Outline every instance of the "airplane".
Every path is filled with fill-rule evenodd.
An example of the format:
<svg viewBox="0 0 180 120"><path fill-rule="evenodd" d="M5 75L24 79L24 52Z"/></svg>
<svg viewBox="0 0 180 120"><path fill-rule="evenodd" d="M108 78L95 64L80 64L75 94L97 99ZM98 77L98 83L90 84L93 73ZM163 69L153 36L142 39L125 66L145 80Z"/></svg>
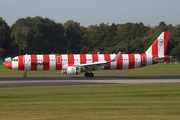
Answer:
<svg viewBox="0 0 180 120"><path fill-rule="evenodd" d="M6 68L16 70L24 70L23 78L27 78L27 71L32 70L61 70L63 74L73 75L77 75L83 72L84 72L85 77L92 77L95 75L91 72L94 70L107 70L111 69L118 70L130 69L143 67L161 62L169 61L172 57L168 55L165 54L166 52L167 45L170 34L171 33L167 31L163 32L159 35L159 36L148 49L144 52L140 54L121 54L120 52L117 54L64 54L33 54L27 55L29 54L17 56L12 59L12 61L8 62L5 64Z"/></svg>

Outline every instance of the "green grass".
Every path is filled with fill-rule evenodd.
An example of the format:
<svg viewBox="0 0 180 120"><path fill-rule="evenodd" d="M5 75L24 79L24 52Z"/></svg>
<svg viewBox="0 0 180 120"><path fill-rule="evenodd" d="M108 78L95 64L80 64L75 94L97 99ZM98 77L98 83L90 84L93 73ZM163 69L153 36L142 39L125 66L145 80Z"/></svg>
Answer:
<svg viewBox="0 0 180 120"><path fill-rule="evenodd" d="M94 71L92 72L96 75L171 75L180 74L180 64L155 64L157 65L153 65L141 68L126 70L102 70ZM53 76L57 76L62 75L61 71L57 71L51 70L53 71L28 71L28 76L44 76L48 75ZM1 65L0 68L0 76L22 76L24 72L25 71L12 70L6 69L5 66ZM82 75L84 74L79 74Z"/></svg>
<svg viewBox="0 0 180 120"><path fill-rule="evenodd" d="M46 87L32 87L10 88L0 88L0 120L57 120L145 120L180 120L180 83L169 83L167 84L126 84L104 85L90 85L68 86ZM95 75L165 75L169 75L180 74L180 65L169 64L167 65L162 64L158 64L147 67L129 70L108 70L94 71ZM28 76L44 76L48 75L55 76L62 75L60 71L28 71ZM4 66L0 66L0 76L22 76L23 71L12 70L6 69Z"/></svg>
<svg viewBox="0 0 180 120"><path fill-rule="evenodd" d="M169 83L167 84L127 84L105 85L90 85L70 86L48 87L38 87L16 88L0 88L0 119L3 120L43 120L41 119L48 120L180 120L180 83Z"/></svg>

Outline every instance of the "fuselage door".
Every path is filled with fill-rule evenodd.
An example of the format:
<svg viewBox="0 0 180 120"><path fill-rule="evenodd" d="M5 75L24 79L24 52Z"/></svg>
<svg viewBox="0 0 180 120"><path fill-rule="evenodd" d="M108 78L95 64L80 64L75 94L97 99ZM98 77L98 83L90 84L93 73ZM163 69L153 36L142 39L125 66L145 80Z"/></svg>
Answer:
<svg viewBox="0 0 180 120"><path fill-rule="evenodd" d="M58 65L61 64L61 57L62 56L58 55L57 54L56 59Z"/></svg>
<svg viewBox="0 0 180 120"><path fill-rule="evenodd" d="M61 55L60 54L56 54L56 70L61 70L62 66Z"/></svg>
<svg viewBox="0 0 180 120"><path fill-rule="evenodd" d="M146 55L141 55L141 64L145 65L146 63Z"/></svg>

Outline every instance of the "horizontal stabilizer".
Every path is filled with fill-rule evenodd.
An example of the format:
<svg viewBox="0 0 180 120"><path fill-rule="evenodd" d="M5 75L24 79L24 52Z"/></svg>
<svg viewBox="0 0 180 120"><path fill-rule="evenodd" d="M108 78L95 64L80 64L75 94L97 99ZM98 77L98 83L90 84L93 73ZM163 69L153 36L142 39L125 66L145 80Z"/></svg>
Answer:
<svg viewBox="0 0 180 120"><path fill-rule="evenodd" d="M163 62L167 60L171 60L172 58L172 56L165 55L165 56L158 57L154 58L154 61L159 62Z"/></svg>

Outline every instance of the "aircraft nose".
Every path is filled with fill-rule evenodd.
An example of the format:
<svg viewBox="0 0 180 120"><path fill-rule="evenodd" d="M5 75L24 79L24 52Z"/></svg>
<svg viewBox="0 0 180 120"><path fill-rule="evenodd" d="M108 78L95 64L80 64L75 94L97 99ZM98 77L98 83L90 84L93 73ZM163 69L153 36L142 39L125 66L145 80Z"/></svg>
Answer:
<svg viewBox="0 0 180 120"><path fill-rule="evenodd" d="M5 67L9 69L12 69L12 62L7 62L6 64L5 62Z"/></svg>

